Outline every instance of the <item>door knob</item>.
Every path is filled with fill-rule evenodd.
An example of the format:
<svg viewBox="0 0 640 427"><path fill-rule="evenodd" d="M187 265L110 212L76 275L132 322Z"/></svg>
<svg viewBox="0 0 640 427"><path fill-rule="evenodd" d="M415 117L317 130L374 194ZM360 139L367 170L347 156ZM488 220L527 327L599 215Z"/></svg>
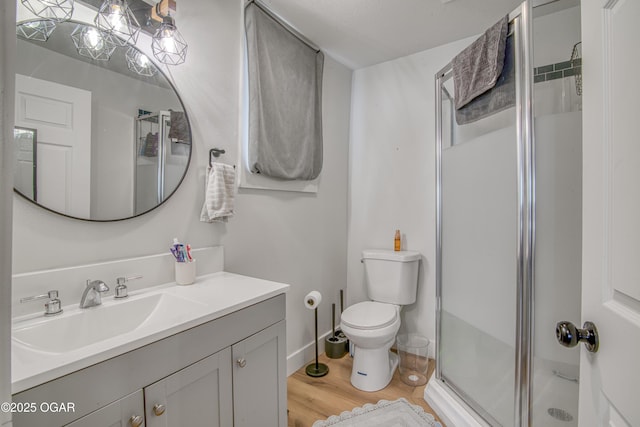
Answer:
<svg viewBox="0 0 640 427"><path fill-rule="evenodd" d="M246 359L242 358L239 358L237 361L237 363L240 368L244 368L246 365Z"/></svg>
<svg viewBox="0 0 640 427"><path fill-rule="evenodd" d="M156 416L160 416L165 413L166 408L164 405L160 404L155 404L153 407L153 411Z"/></svg>
<svg viewBox="0 0 640 427"><path fill-rule="evenodd" d="M568 347L574 347L580 342L584 342L588 351L595 353L599 347L599 340L597 328L592 322L586 321L584 324L582 329L576 327L573 323L566 321L557 322L556 329L556 338L561 345Z"/></svg>

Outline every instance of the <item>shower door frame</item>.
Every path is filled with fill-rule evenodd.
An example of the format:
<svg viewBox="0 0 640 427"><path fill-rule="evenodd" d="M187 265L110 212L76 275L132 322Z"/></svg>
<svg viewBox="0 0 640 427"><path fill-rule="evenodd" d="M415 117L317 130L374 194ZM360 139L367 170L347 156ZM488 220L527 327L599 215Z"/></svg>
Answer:
<svg viewBox="0 0 640 427"><path fill-rule="evenodd" d="M516 306L515 345L514 426L523 427L531 425L532 388L533 320L534 308L533 303L535 231L535 152L533 128L533 113L532 6L530 0L525 0L521 5L509 14L509 23L513 25L513 34L515 45L516 93L516 118L517 146L516 151L517 173L517 227L515 249L517 266L515 282L517 287ZM462 390L449 381L442 373L441 335L442 295L442 156L443 134L442 93L444 82L452 77L452 66L450 62L435 75L436 111L436 325L436 378L456 397L473 410L485 421L493 425L499 424L493 417Z"/></svg>

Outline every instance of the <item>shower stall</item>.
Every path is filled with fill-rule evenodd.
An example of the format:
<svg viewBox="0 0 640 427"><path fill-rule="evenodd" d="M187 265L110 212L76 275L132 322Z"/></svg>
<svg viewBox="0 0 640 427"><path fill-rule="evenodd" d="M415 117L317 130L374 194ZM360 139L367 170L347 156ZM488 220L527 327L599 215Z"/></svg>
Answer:
<svg viewBox="0 0 640 427"><path fill-rule="evenodd" d="M580 319L581 243L581 128L580 7L577 1L561 0L534 7L528 0L510 14L504 66L499 84L503 93L511 96L511 102L485 118L468 120L454 107L454 85L451 62L436 75L437 187L437 257L436 261L437 317L436 373L426 388L425 398L445 420L457 425L524 426L578 426L579 349L567 349L556 343L555 322L567 319Z"/></svg>

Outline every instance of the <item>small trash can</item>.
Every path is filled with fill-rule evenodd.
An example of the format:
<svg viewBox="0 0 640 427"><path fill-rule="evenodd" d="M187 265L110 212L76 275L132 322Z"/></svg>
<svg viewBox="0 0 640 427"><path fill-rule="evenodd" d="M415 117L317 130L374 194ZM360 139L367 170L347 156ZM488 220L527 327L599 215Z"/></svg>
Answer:
<svg viewBox="0 0 640 427"><path fill-rule="evenodd" d="M416 334L397 335L396 346L397 350L400 357L399 368L400 379L406 384L413 386L425 385L427 380L429 339Z"/></svg>

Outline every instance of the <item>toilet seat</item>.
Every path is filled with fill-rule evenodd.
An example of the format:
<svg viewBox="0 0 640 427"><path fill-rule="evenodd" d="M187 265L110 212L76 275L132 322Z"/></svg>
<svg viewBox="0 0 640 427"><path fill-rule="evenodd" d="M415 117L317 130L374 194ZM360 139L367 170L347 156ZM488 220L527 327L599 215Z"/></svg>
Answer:
<svg viewBox="0 0 640 427"><path fill-rule="evenodd" d="M388 326L397 321L398 315L397 306L391 304L369 301L355 304L344 311L341 316L341 321L344 325L355 329L366 330L380 329Z"/></svg>

